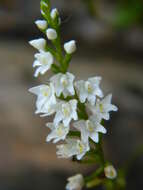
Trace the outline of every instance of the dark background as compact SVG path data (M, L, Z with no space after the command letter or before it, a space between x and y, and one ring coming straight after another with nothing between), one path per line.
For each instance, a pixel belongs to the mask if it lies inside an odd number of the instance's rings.
M106 158L114 163L115 167L119 167L127 163L138 151L142 152L143 142L143 40L143 3L139 0L118 0L114 1L104 0L51 0L53 6L59 9L62 20L62 26L63 42L74 38L77 42L78 49L71 64L70 69L77 77L86 79L91 76L100 75L103 77L102 86L105 94L113 92L113 101L119 108L118 113L113 113L110 121L105 124L108 129L108 133L104 138L104 146ZM34 80L32 66L34 51L29 45L28 41L35 38L40 37L40 33L34 24L35 20L41 18L39 6L40 0L1 0L0 5L0 105L0 190L19 190L63 189L68 176L73 175L80 172L87 173L94 170L94 167L80 166L67 160L57 159L55 145L45 143L45 139L48 133L44 123L48 120L34 115L34 97L28 93L28 88L45 80L52 74L49 73L45 76ZM143 155L140 153L132 163L127 178L127 189L134 190L142 188L143 184L142 180L143 162Z

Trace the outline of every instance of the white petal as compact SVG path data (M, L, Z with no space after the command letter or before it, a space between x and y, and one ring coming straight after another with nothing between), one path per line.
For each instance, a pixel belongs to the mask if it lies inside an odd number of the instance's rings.
M72 115L74 120L77 120L78 118L77 112L74 112L73 115Z
M64 125L67 126L68 126L71 120L71 118L67 118L63 120Z
M46 42L46 40L42 38L40 38L38 39L29 41L29 44L40 51L41 50L45 50Z
M92 106L93 105L95 104L96 96L92 95L90 95L88 96L88 100Z
M92 140L96 143L100 142L99 141L99 134L96 132L94 133L90 136Z
M33 87L29 89L29 92L34 93L32 94L38 95L40 93L40 89L45 85L38 85L40 86Z
M106 96L102 101L103 104L111 104L112 94L110 94Z
M84 103L86 101L87 95L86 93L81 93L79 96L81 103Z
M60 112L57 112L54 119L54 124L56 125L62 120L62 116Z
M101 98L104 96L102 91L99 87L97 90L96 88L96 95L100 97Z
M66 73L72 83L74 81L75 77L74 75L68 72Z
M92 77L87 80L97 85L99 85L102 79L102 77L98 76L96 77Z
M59 97L61 94L63 90L63 88L64 87L60 86L55 89L56 91L56 95Z
M112 111L118 111L118 107L114 105L112 105Z
M42 75L46 73L50 68L50 66L48 65L44 66L41 68L41 73Z
M106 120L109 120L110 118L110 116L108 112L103 114L102 113L101 117Z
M68 95L69 97L69 92L67 90L63 89L62 93L63 93L65 99Z
M99 132L104 133L102 134L106 134L107 130L101 125L99 123L96 127L96 131Z
M34 77L38 77L39 73L40 73L42 68L40 67L39 67L35 70Z
M77 100L75 99L71 100L69 101L71 102L69 102L73 109L75 110L77 107Z
M40 66L41 66L41 63L39 61L35 60L33 64L33 67Z
M80 120L80 121L75 122L74 121L73 126L79 130L85 127L85 121L84 120Z
M73 85L69 85L69 87L67 87L67 88L71 95L74 95L75 93L75 89L74 91Z
M81 160L85 154L85 151L84 153L77 155L77 160Z
M50 134L46 137L46 142L50 142L53 138L53 136L54 135Z

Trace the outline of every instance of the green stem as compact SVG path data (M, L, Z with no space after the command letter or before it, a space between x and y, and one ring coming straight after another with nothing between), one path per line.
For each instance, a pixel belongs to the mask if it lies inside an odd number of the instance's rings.
M60 26L58 22L57 21L57 20L52 20L50 13L51 9L51 6L49 0L42 0L41 3L41 9L43 13L42 14L43 16L47 21L51 28L55 29L57 33L57 39L53 40L52 42L55 47L56 51L50 48L51 47L46 47L47 51L51 52L56 59L60 64L61 65L60 72L65 72L64 67L64 59L62 53L61 41L60 30ZM44 32L45 35L46 33L46 31L42 31ZM56 18L58 19L60 17Z
M105 166L104 151L103 153L102 142L102 134L99 134L99 142L96 146L100 157L100 161L103 167Z
M66 53L63 63L65 72L67 72L67 70L69 66L69 64L72 58L72 54L68 54Z
M97 177L98 177L103 173L104 169L104 167L101 167L99 168L93 173L89 176L85 177L85 181L86 183L96 178Z

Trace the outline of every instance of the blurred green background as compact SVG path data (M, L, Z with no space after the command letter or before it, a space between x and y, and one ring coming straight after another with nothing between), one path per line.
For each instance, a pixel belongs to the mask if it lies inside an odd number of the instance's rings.
M100 75L103 77L102 86L105 94L113 92L113 101L119 108L119 112L113 113L110 121L105 124L108 129L108 133L104 138L104 148L106 153L106 157L114 163L115 167L126 165L127 161L131 159L133 154L143 145L143 2L140 0L103 0L51 0L53 6L59 9L62 20L61 28L63 35L63 42L72 39L76 39L78 48L70 66L70 71L74 73L78 79L82 78L85 79L91 76ZM34 24L35 20L41 18L39 7L40 0L1 0L0 5L0 102L0 190L19 190L64 189L66 178L71 175L81 172L85 174L96 169L94 166L80 166L67 160L57 159L55 145L50 144L46 144L45 139L48 133L45 123L48 119L42 119L34 115L35 101L34 97L28 93L28 88L41 83L51 76L51 73L37 79L32 76L34 72L32 68L33 57L35 52L28 44L29 40L42 36ZM140 154L131 165L127 178L127 189L132 190L141 189L143 185L142 177L143 165L143 155Z

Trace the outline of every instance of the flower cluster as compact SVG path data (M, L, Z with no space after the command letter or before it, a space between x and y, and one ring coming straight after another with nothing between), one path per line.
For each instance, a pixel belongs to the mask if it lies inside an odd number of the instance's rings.
M29 91L37 96L36 105L36 114L40 114L44 117L45 116L55 115L52 123L47 123L46 125L51 131L47 138L47 141L53 140L54 143L66 139L66 144L56 146L58 147L57 155L60 157L68 158L73 156L77 156L78 161L90 150L90 146L89 139L92 139L95 143L99 143L99 133L105 134L107 131L102 124L102 119L109 120L110 116L109 115L110 111L116 111L117 107L111 104L111 100L112 96L111 93L102 99L98 96L104 96L99 86L101 78L99 77L95 77L91 78L86 81L80 81L74 82L74 75L68 72L64 74L62 73L55 74L50 80L49 84L45 85L40 85L36 87L29 89ZM77 130L81 133L81 139L73 138L68 137L68 133L74 129ZM79 113L83 111L80 108L80 104L85 106L85 110L87 114L86 119ZM66 99L68 96L69 100Z
M112 95L110 94L104 97L103 93L100 87L101 77L99 76L92 77L86 80L76 81L74 75L68 71L68 66L73 54L76 50L76 42L73 40L65 43L62 48L60 37L60 28L61 20L57 9L52 9L49 0L41 0L41 13L45 20L37 20L35 23L40 30L45 34L45 38L36 39L28 42L39 51L35 55L35 60L33 64L35 71L34 76L37 77L44 74L51 69L54 74L51 78L48 79L46 84L42 84L38 86L30 88L29 91L37 96L36 103L36 109L35 113L43 117L54 115L53 122L47 123L46 125L50 130L50 132L46 139L47 142L52 141L55 143L65 140L64 144L57 145L57 155L61 158L69 158L74 156L77 160L81 160L86 153L91 149L91 142L96 144L100 142L99 133L104 134L108 131L103 125L103 120L110 120L110 111L117 111L117 107L111 104ZM70 190L77 189L81 189L83 182L81 175L76 175L78 176L69 179L69 183L66 188ZM76 184L77 182L72 185L74 181L80 181L80 183ZM74 185L79 187L74 188Z

